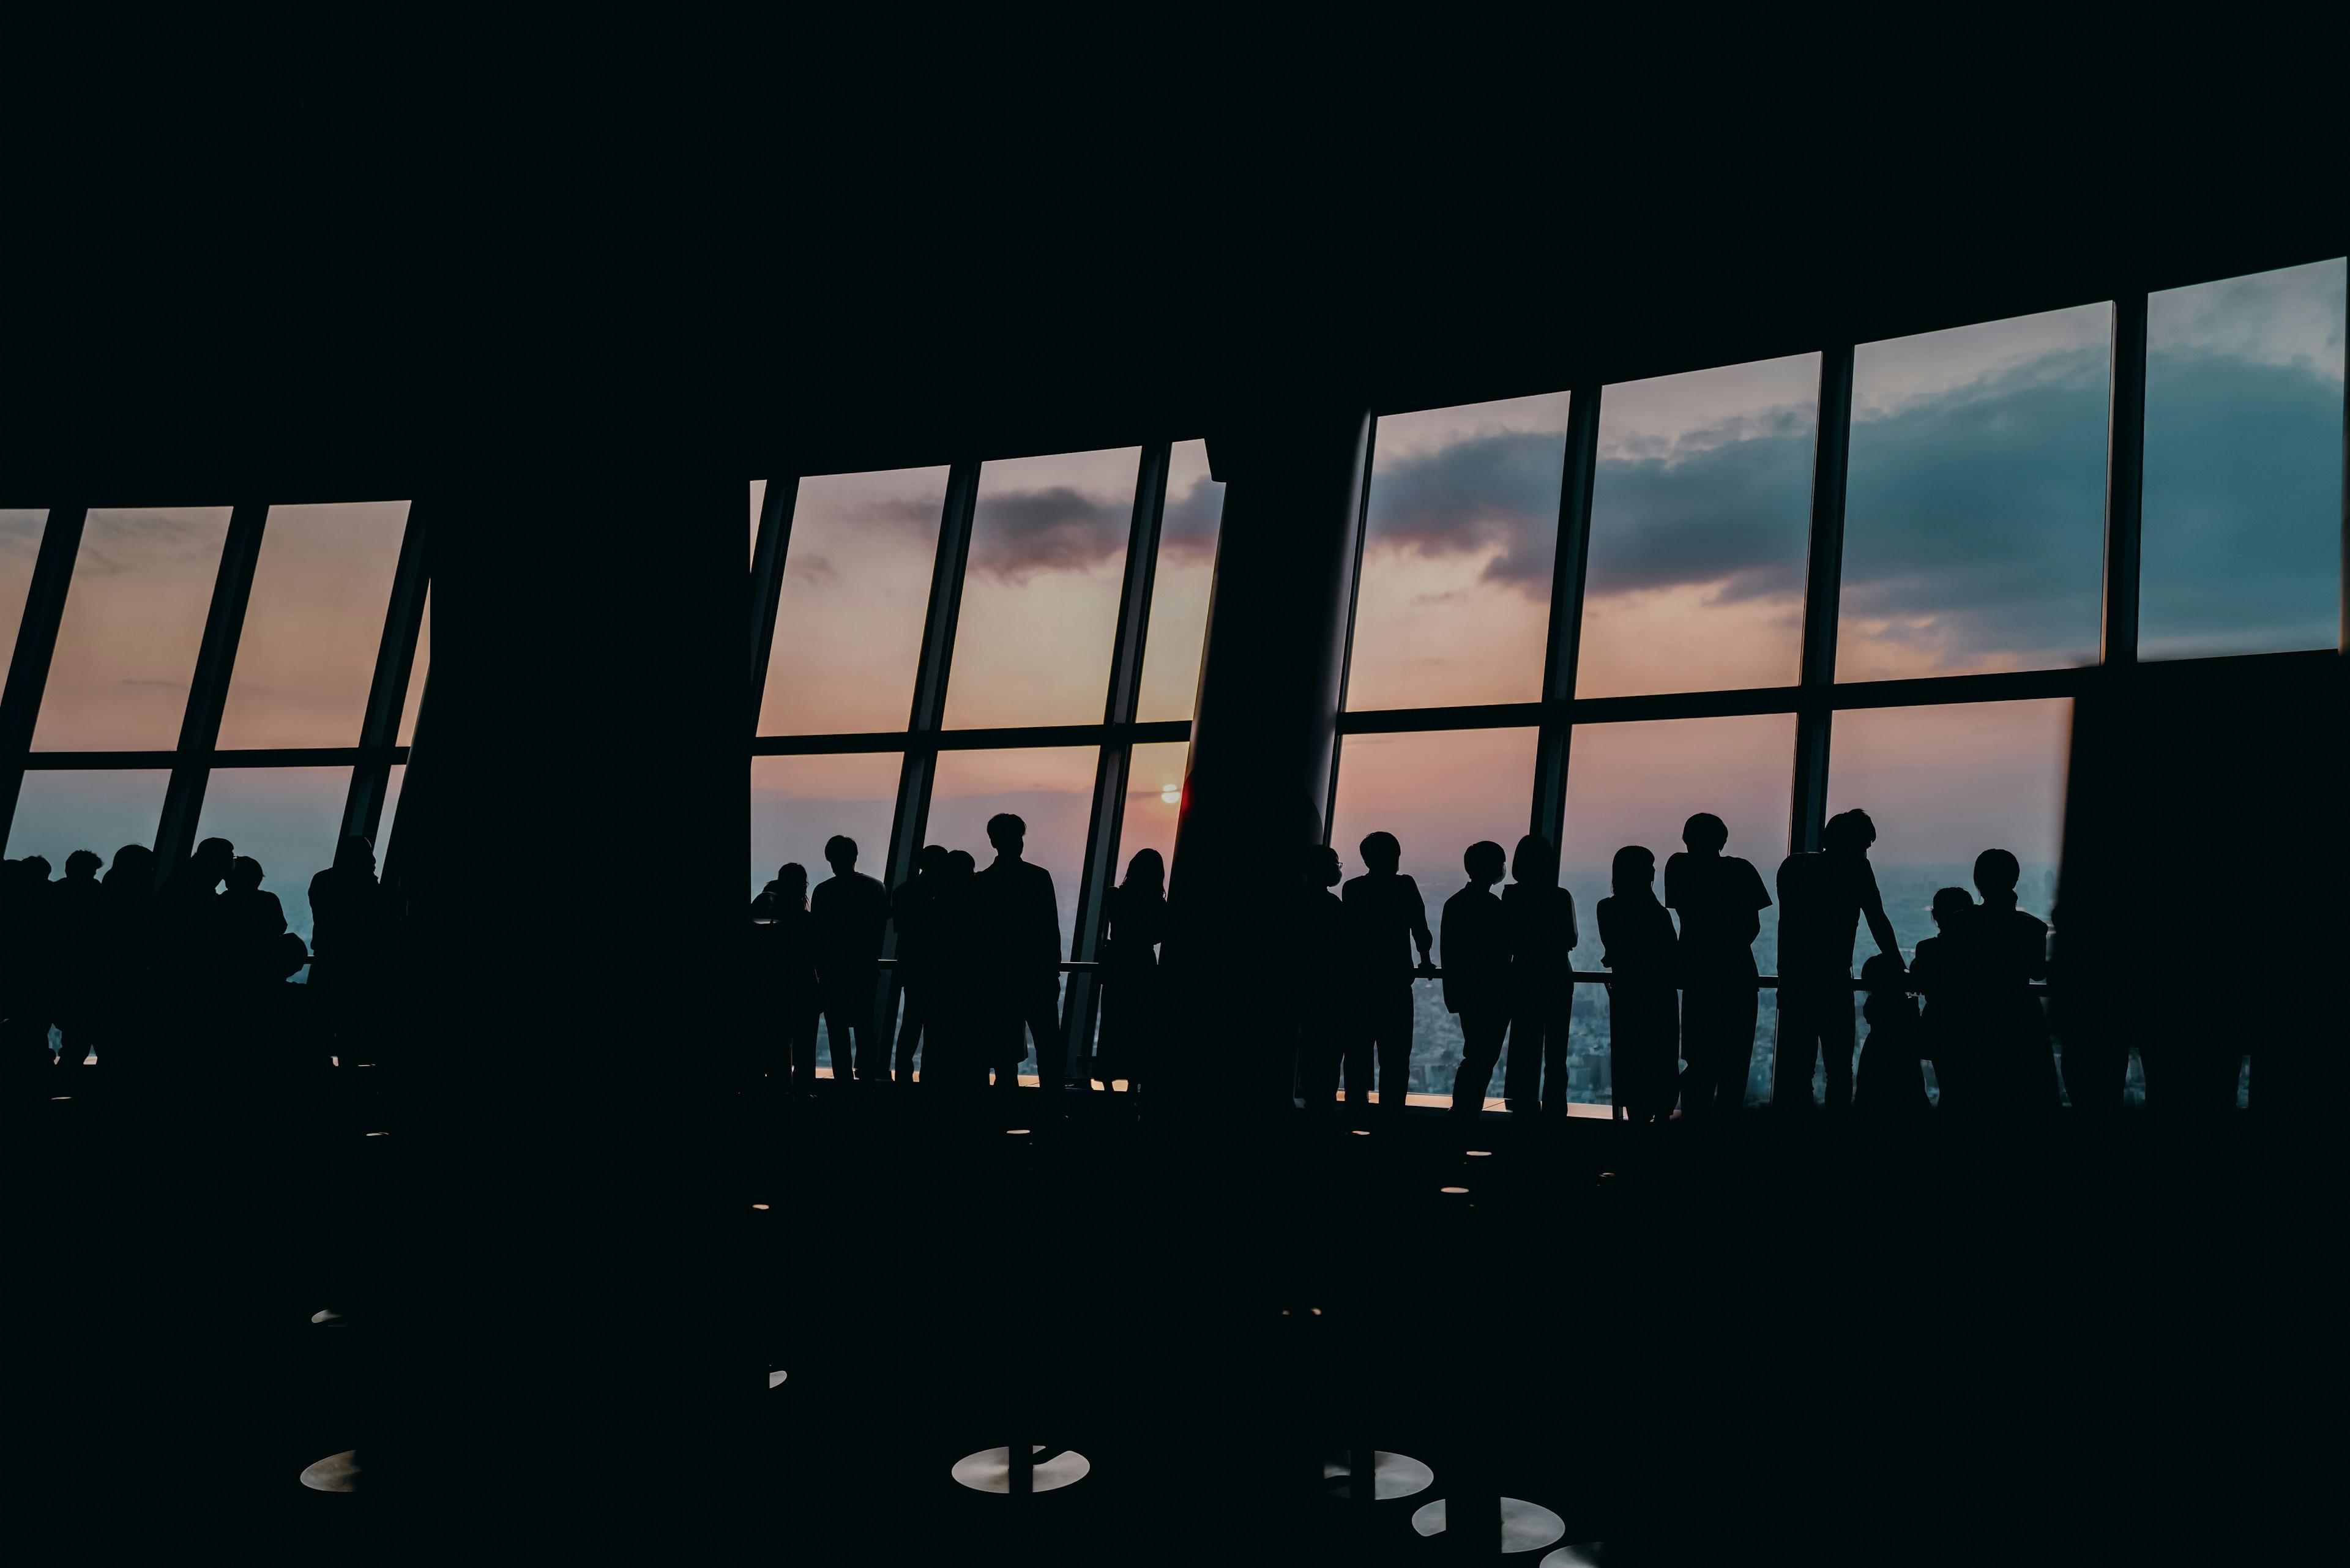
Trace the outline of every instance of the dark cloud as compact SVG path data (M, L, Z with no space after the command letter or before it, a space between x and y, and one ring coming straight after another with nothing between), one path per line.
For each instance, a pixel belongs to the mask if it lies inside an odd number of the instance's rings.
M1367 549L1431 559L1492 554L1481 577L1545 600L1549 593L1564 462L1564 441L1557 433L1507 431L1463 440L1382 466L1374 476L1367 518Z
M1791 412L1780 417L1738 420L1682 441L1671 453L1603 459L1596 474L1588 591L1605 594L1694 585L1709 587L1722 599L1800 595L1804 568L1814 441L1812 421Z
M1020 583L1039 573L1086 571L1118 556L1124 550L1131 518L1131 499L1107 500L1063 486L994 494L980 503L975 511L970 568L1003 581Z

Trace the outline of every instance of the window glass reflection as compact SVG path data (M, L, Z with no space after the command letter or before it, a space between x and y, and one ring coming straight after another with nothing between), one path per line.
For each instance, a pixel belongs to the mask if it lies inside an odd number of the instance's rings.
M270 507L224 710L218 745L223 748L347 746L358 743L410 507L403 502Z
M153 846L170 776L165 769L132 770L29 770L25 774L17 807L8 832L5 854L13 859L36 854L50 861L54 876L63 876L66 857L77 849L89 849L111 863L118 849L125 845Z
M1205 441L1172 443L1137 717L1144 722L1193 718L1199 674L1225 487L1210 477Z
M1376 830L1394 834L1402 846L1400 870L1415 878L1427 908L1431 933L1439 930L1443 901L1466 884L1461 856L1470 844L1490 839L1511 848L1526 830L1532 797L1536 734L1531 728L1345 737L1330 839L1338 853L1344 879L1365 871L1358 843ZM1449 1096L1463 1047L1457 1017L1444 1008L1440 981L1413 981L1414 1033L1409 1091ZM1497 1072L1491 1093L1498 1096L1503 1076Z
M938 468L805 477L798 487L758 726L761 734L826 733L902 730L909 722L949 470Z
M1798 679L1820 358L1814 354L1611 386L1603 392L1576 695L1603 696L1791 684Z
M1850 680L2077 665L2095 660L2100 617L2111 306L2100 304L1872 344L1856 349L1836 675Z
M2149 659L2332 648L2339 637L2345 263L2338 259L2154 294L2148 301L2140 649Z
M1102 721L1139 462L1139 447L988 462L982 467L944 719L947 728L1080 723Z
M43 511L0 509L0 681L4 681L12 660L35 564L45 528L47 514Z
M1704 811L1722 818L1730 832L1724 854L1751 861L1769 890L1786 849L1795 722L1793 715L1771 715L1578 725L1572 734L1562 881L1574 895L1583 940L1575 955L1577 970L1599 971L1602 954L1596 915L1597 901L1609 895L1611 861L1617 848L1638 844L1651 850L1658 870L1656 894L1665 898L1664 873L1670 857L1683 849L1682 828L1690 816ZM1613 1103L1607 994L1602 986L1578 986L1571 1027L1570 1080L1575 1098ZM1768 992L1761 1000L1746 1099L1751 1105L1767 1098L1774 1011ZM1760 972L1773 971L1776 926L1774 907L1760 911L1762 933L1754 948Z
M1569 398L1565 392L1482 404L1380 417L1377 430L1347 697L1350 710L1532 701L1541 696Z
M347 767L292 767L288 768L213 768L209 776L197 832L198 839L217 836L231 839L238 856L254 857L264 868L263 888L278 896L290 929L308 941L313 931L307 891L311 877L331 865L348 798L351 770Z
M169 509L93 509L88 514L34 741L38 750L165 750L176 747L232 513L229 507Z

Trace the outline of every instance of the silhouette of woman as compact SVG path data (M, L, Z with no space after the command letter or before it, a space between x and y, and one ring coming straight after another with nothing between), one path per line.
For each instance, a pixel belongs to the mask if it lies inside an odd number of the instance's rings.
M1108 932L1101 960L1102 1013L1097 1054L1089 1075L1107 1087L1116 1077L1127 1079L1128 1093L1138 1088L1151 1068L1161 1007L1156 949L1168 929L1164 861L1158 850L1144 847L1130 858L1124 879L1107 898Z
M807 907L808 876L804 865L785 863L752 906L754 992L771 995L775 1012L774 1032L759 1031L761 1066L767 1079L804 1096L814 1092L819 1003L814 921Z
M1608 984L1615 1102L1618 1114L1634 1122L1660 1122L1669 1118L1678 1094L1679 1059L1678 938L1670 917L1654 893L1655 860L1649 849L1629 845L1617 851L1611 867L1611 897L1600 900L1596 912L1603 945L1602 964L1615 975Z

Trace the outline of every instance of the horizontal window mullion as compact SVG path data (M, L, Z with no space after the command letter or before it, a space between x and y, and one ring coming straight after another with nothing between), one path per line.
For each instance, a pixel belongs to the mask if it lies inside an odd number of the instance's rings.
M926 732L904 731L834 734L756 737L748 750L752 756L797 755L1008 749L1187 741L1192 726L1188 719L1129 723L1005 727Z

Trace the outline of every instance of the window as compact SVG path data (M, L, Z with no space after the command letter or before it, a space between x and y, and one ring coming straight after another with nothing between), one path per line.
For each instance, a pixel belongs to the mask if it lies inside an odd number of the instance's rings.
M1174 442L1170 453L1138 717L1144 721L1192 718L1221 524L1224 486L1210 477L1205 441Z
M889 836L899 778L900 758L896 753L757 757L751 763L752 818L751 893L755 896L786 862L804 866L811 887L831 874L823 849L831 836L846 835L857 842L859 853L858 870L887 881Z
M255 858L264 869L262 888L279 897L290 929L308 941L313 930L307 892L310 877L332 864L350 782L350 768L343 767L215 768L209 777L196 837L220 836L232 840L239 856Z
M996 856L984 831L987 820L1003 812L1019 815L1027 826L1023 857L1050 872L1058 901L1062 952L1067 954L1085 855L1097 752L1092 747L1039 747L1015 750L941 752L934 778L927 841L970 852L983 871Z
M1798 677L1820 366L1817 354L1607 387L1602 396L1576 694L1600 696L1792 684Z
M2345 263L2339 259L2155 294L2148 300L2139 646L2143 657L2157 659L2281 651L2336 646L2340 612Z
M0 680L4 680L11 661L46 521L45 512L0 509Z
M1529 701L1542 696L1569 399L1562 394L1381 417L1368 490L1347 701L1351 711Z
M177 745L231 518L229 507L88 511L34 740L36 751L170 750Z
M1856 355L1836 679L1848 680L2064 667L2095 662L2100 619L2112 307L2101 304L1861 346Z
M152 846L170 775L166 769L45 770L27 772L7 836L5 854L13 859L36 854L50 861L53 876L63 876L66 857L75 850L87 848L103 857L110 867L119 848L128 846Z
M358 743L406 524L407 502L271 507L267 515L217 742L221 749L344 746Z
M1188 742L1160 742L1134 745L1121 817L1116 872L1118 880L1123 880L1126 867L1140 848L1157 849L1170 873L1189 752Z
M949 729L1101 722L1137 483L1139 448L987 462L981 470L945 714Z

